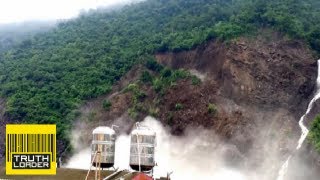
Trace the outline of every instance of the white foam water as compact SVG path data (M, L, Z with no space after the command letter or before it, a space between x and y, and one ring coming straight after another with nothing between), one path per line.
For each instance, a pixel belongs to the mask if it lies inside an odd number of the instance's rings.
M304 125L304 121L306 116L309 114L313 107L315 102L320 98L320 60L318 60L318 74L316 83L317 87L317 90L314 97L313 98L310 102L307 109L306 113L301 117L299 121L299 125L301 129L301 135L298 141L298 146L297 144L296 150L299 150L301 147L307 136L309 132L308 128ZM283 180L288 168L289 163L292 156L293 155L290 155L283 165L279 171L278 175L277 180Z

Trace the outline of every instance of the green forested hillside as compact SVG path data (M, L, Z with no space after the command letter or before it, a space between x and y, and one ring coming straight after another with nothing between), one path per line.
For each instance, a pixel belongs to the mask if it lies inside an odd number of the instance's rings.
M178 51L190 49L209 39L228 40L243 35L253 35L260 28L271 28L287 34L289 38L296 38L304 40L315 50L320 51L320 31L319 27L320 15L320 3L316 0L300 1L296 0L148 0L141 3L125 7L118 11L112 12L97 11L83 14L76 19L59 23L57 28L45 33L39 34L18 44L0 55L0 88L1 96L7 98L7 107L6 114L8 118L30 123L56 123L58 127L58 135L60 140L67 141L66 134L77 114L74 110L85 100L99 96L110 91L113 84L135 64L152 59L152 54L161 51Z
M29 39L34 35L41 32L46 32L55 26L55 21L30 21L28 22L21 23L5 24L0 24L0 53L1 53L9 49L13 46L17 44L22 42L24 40Z

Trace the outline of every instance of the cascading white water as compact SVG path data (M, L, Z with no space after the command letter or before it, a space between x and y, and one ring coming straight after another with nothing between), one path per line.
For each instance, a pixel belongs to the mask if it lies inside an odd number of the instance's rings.
M309 131L305 125L304 124L305 117L309 114L312 109L314 104L320 97L320 60L318 60L318 73L316 85L317 85L317 90L314 97L313 98L310 102L308 106L308 108L305 114L301 117L299 121L299 125L301 129L302 132L296 148L296 150L299 150L301 147L309 132ZM282 166L280 170L278 175L277 180L283 180L285 174L286 174L290 159L291 159L292 155L290 155L286 161Z

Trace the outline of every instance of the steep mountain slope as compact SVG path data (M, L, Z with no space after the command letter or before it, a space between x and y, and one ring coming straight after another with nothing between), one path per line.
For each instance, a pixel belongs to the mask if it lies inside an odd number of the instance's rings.
M35 21L31 21L29 22L21 23L17 23L0 25L0 53L10 49L14 46L22 42L22 41L30 39L32 36L38 33L42 33L46 32L51 29L55 26L56 22L52 21L45 22L39 21L41 22Z
M4 132L4 124L8 122L47 123L55 123L58 127L58 137L59 155L71 149L69 139L70 131L74 121L80 114L77 110L85 101L111 92L114 84L136 64L144 64L155 56L159 62L175 68L179 67L195 69L209 77L209 82L198 86L188 86L198 82L195 78L182 72L163 69L150 73L159 77L145 86L131 86L131 93L119 96L119 105L117 110L119 114L128 110L130 115L136 119L150 113L158 116L165 124L172 126L172 132L180 135L187 126L208 125L216 130L218 134L228 139L235 133L239 132L244 135L234 142L241 153L248 153L252 134L246 128L252 126L251 121L258 119L255 131L264 125L266 119L273 119L276 125L295 129L295 121L304 109L313 90L316 73L316 62L308 46L319 52L320 37L319 22L319 2L315 0L300 1L294 0L277 1L257 0L197 0L149 0L114 12L98 11L82 15L76 19L60 23L56 28L47 33L37 35L18 44L12 48L0 54L0 96L6 99L6 107L0 132ZM282 33L263 36L256 41L251 41L247 38L230 41L242 36L260 37L259 33L268 34L267 30L260 29L272 29ZM155 103L151 99L141 106L139 89L144 90L149 97L157 97ZM121 107L126 102L130 102L133 97L133 107ZM175 83L188 91L182 93L180 88L170 87ZM210 114L218 110L219 114L212 118ZM203 117L203 121L193 121L199 117ZM155 92L150 90L150 84L155 87ZM113 120L116 115L106 116ZM162 100L172 104L161 104ZM152 105L146 109L143 105ZM4 149L0 149L0 153L4 154ZM179 98L176 94L183 94Z
M241 162L249 166L249 170L254 169L259 172L261 176L267 179L276 178L277 168L277 163L283 163L288 154L295 153L296 142L299 136L300 131L297 123L301 115L305 112L308 102L312 97L314 92L317 72L317 65L311 53L298 41L288 41L279 39L278 35L274 34L270 41L258 36L256 40L249 40L241 38L230 46L224 47L213 43L209 43L194 50L189 52L157 54L157 58L159 62L175 68L184 68L195 69L207 75L207 79L214 78L219 87L219 93L222 97L217 105L229 110L229 115L232 111L237 112L241 115L243 120L235 117L230 118L241 124L233 124L228 122L226 126L232 124L232 127L239 127L238 131L234 130L230 141L236 145L239 150L247 159L245 160L241 159ZM299 179L303 178L314 179L318 179L319 162L313 150L310 146L297 155L295 155L288 179ZM219 124L215 132L223 129ZM263 36L268 32L262 31ZM309 121L315 118L310 116ZM270 176L273 172L274 176Z
M274 107L279 105L291 110L294 115L303 113L297 111L302 102L308 98L313 92L317 74L317 63L309 50L305 48L304 44L298 41L288 41L283 39L276 33L265 31L261 31L262 36L256 36L256 40L238 39L236 43L231 43L231 46L217 43L209 43L189 52L173 53L160 53L155 55L160 63L173 68L185 68L194 69L216 80L220 87L222 88L221 93L225 96L234 99L238 102L249 104L256 104ZM269 41L265 36L269 36ZM275 94L277 92L282 94Z
M83 149L89 145L91 131L95 126L117 124L122 126L121 130L125 132L130 130L134 123L149 115L156 117L171 130L172 134L183 135L187 129L195 127L204 127L232 146L225 150L224 157L231 166L248 170L255 169L255 173L259 174L262 179L275 178L278 169L289 153L293 153L300 134L298 121L313 93L317 71L317 66L311 51L300 41L286 40L281 34L263 30L263 34L254 39L244 37L227 43L216 41L210 41L192 50L175 53L159 53L155 55L157 62L177 70L169 71L165 67L158 74L156 66L139 66L134 68L124 77L108 96L99 97L84 104L81 109L82 114L75 125L75 130L81 146L76 149ZM200 77L202 81L194 76L186 76L173 82L166 88L158 90L158 80L164 83L166 78L173 76L179 68L183 68ZM311 171L310 179L317 177ZM147 71L151 78L146 78ZM105 102L110 104L106 109ZM317 167L314 163L313 168Z

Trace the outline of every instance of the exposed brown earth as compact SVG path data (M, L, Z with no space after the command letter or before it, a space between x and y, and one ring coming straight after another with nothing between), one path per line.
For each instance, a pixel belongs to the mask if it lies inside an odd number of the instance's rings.
M271 40L260 36L254 39L241 38L227 44L213 41L207 43L191 51L176 53L162 53L156 55L158 62L167 66L174 68L186 68L191 70L195 70L206 75L206 79L218 85L217 88L208 88L208 93L202 95L206 97L216 96L215 104L220 108L219 112L226 112L225 122L215 118L213 123L207 125L213 125L214 131L236 145L238 149L248 157L247 165L259 171L261 170L263 174L275 173L279 167L277 163L284 162L288 154L294 151L300 132L297 121L305 112L308 104L314 92L317 73L317 65L316 60L312 54L302 42L286 40L281 37L281 35L275 33L271 35ZM199 116L188 123L189 124L196 123L193 121L205 121L205 117ZM183 98L185 92L176 92L175 94ZM179 117L184 120L184 115ZM200 101L202 98L196 98Z
M294 111L301 108L296 105L305 105L313 92L317 73L317 63L311 52L306 47L302 42L285 40L275 33L273 39L268 41L262 37L257 37L257 39L251 39L241 38L228 44L211 41L191 51L176 53L164 53L155 55L160 63L175 68L180 68L195 69L202 73L206 73L208 78L217 81L221 95L242 103L253 104L266 105L270 107L281 106L285 106L289 109ZM302 111L299 111L295 114L300 115Z
M198 85L193 85L190 79L181 80L171 87L162 95L157 94L150 85L140 85L140 89L147 95L141 103L146 109L151 109L156 112L156 116L162 123L170 128L172 133L176 135L182 135L187 128L200 126L210 129L222 139L231 144L235 145L236 149L231 149L225 156L230 159L231 164L247 168L254 168L264 174L276 173L280 165L295 148L300 132L297 122L306 109L307 105L313 94L317 73L317 66L315 58L306 45L299 41L286 40L280 34L274 33L267 38L260 35L257 39L242 38L226 43L211 41L192 50L176 53L163 53L155 55L158 62L175 69L182 68L191 70L203 78L203 82ZM84 144L89 144L91 130L98 125L106 125L117 124L125 127L124 131L128 132L135 121L128 115L127 111L132 105L132 94L119 91L129 83L135 82L143 68L137 67L119 82L111 95L102 97L88 102L82 107L83 114L77 126L82 128L86 136L82 136ZM109 98L113 105L109 111L102 110L102 101ZM214 104L217 108L217 114L208 113L208 104ZM148 114L148 110L139 113L137 120L141 120ZM182 104L180 108L176 108L177 104ZM89 116L94 111L94 117ZM94 122L88 126L88 121Z
M259 35L256 39L242 38L226 43L215 41L208 42L192 50L176 53L163 53L154 55L158 62L175 69L184 68L197 73L204 79L199 85L193 85L191 79L180 80L176 84L167 89L163 95L156 93L151 86L143 84L138 87L147 95L141 103L146 110L139 113L135 120L128 115L128 110L132 105L132 93L122 91L127 85L136 81L144 68L140 66L133 68L114 88L112 93L86 102L80 109L81 115L74 125L73 137L77 137L76 148L88 147L90 142L92 129L97 126L116 124L121 126L120 131L129 132L136 120L141 120L152 110L163 124L169 127L174 135L183 135L185 128L201 126L210 130L222 139L235 147L226 153L226 158L230 159L231 164L246 169L254 168L258 172L267 175L276 173L280 165L295 148L300 132L297 121L304 112L314 92L317 73L317 64L314 56L304 43L299 41L287 40L277 33L271 33L268 37ZM112 104L110 110L102 109L104 99L109 99ZM211 113L207 110L210 103L217 107L217 113ZM178 109L177 104L182 104Z

